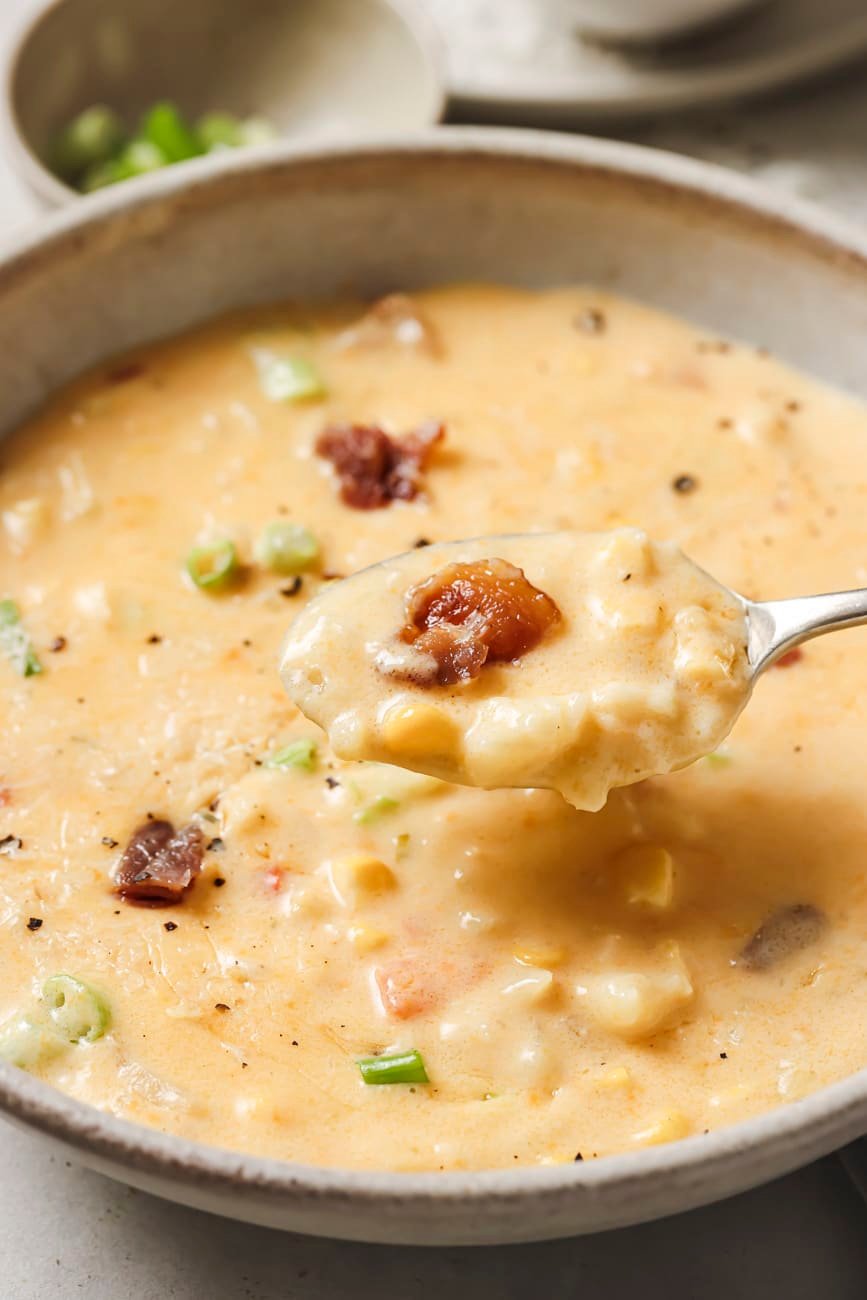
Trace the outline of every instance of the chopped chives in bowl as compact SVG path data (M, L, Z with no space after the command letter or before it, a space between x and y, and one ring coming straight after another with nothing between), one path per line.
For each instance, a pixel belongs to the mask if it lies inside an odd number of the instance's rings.
M357 1061L364 1083L370 1085L401 1084L419 1083L426 1084L430 1082L422 1057L416 1049L363 1058Z
M158 101L145 111L135 129L131 129L112 107L100 104L86 108L58 130L47 151L49 165L57 176L82 192L86 193L218 150L250 147L267 143L279 135L272 123L260 116L241 118L224 111L206 113L191 123L171 101Z
M319 545L312 533L304 526L276 520L266 525L255 545L254 551L257 562L264 567L281 574L294 575L310 567L319 559Z
M24 677L38 675L44 670L33 648L30 638L21 623L20 612L15 601L9 598L0 600L0 650L9 660L17 672Z
M267 758L264 764L269 768L294 768L311 772L315 769L316 764L317 748L316 743L308 738L301 738L287 745Z

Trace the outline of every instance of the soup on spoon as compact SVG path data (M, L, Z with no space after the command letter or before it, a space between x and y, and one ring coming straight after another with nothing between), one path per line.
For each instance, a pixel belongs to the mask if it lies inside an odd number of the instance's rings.
M379 760L421 771L454 783L490 787L553 788L580 810L601 809L611 789L686 766L720 745L748 699L751 683L746 605L686 557L673 543L653 542L638 528L603 533L564 532L493 537L429 545L374 566L327 588L296 620L284 645L280 676L300 710L324 728L335 752L342 758Z

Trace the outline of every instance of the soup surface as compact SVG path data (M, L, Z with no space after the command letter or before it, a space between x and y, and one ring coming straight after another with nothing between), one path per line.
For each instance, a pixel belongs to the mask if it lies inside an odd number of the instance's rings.
M768 598L867 584L863 408L751 350L720 341L640 306L585 289L534 293L461 285L378 306L288 307L233 318L111 364L74 384L0 448L0 687L5 715L0 748L0 1044L7 1055L69 1092L114 1113L199 1140L321 1164L449 1170L587 1159L710 1129L798 1097L867 1064L867 807L863 798L864 630L822 639L768 673L721 751L680 772L613 792L599 813L578 812L551 790L472 790L379 764L341 761L283 694L276 668L286 627L327 581L423 543L484 534L635 527L674 543L735 591Z
M328 589L294 622L283 651L280 671L288 692L307 716L324 727L334 752L343 758L386 761L472 786L556 789L575 807L598 812L612 789L678 769L715 750L728 733L750 692L746 621L741 603L670 544L652 543L640 529L622 528L606 533L563 532L489 538L416 549Z

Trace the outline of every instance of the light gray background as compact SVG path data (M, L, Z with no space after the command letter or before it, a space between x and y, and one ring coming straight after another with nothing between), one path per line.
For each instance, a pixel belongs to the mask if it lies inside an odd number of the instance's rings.
M235 1300L337 1300L344 1297L467 1300L550 1300L580 1296L589 1300L760 1300L863 1300L867 1292L867 1211L839 1162L833 1158L765 1188L708 1209L643 1227L568 1242L484 1250L419 1250L339 1244L246 1227L169 1205L73 1167L50 1154L33 1138L0 1123L0 1300ZM691 121L669 121L621 132L628 138L714 160L758 176L775 185L831 205L856 220L867 221L867 66L866 62L826 82L756 107L716 111ZM29 199L0 160L0 239L39 219ZM0 42L28 1L0 0Z

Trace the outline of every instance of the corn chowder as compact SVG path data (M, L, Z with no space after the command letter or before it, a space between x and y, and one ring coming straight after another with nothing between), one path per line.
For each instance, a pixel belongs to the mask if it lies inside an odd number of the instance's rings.
M607 534L563 533L484 539L448 546L431 546L371 568L322 594L296 621L284 647L281 672L290 695L306 715L325 728L333 751L342 758L382 760L471 785L554 788L577 808L598 812L612 789L685 766L720 746L749 695L746 619L740 602L669 544L652 543L641 530L623 528Z
M436 544L468 535L614 531L615 546L648 555L641 533L672 541L728 586L754 598L864 585L864 409L767 358L629 302L584 289L538 293L465 285L364 306L286 307L235 317L105 366L71 386L0 448L0 962L0 1044L4 1057L109 1112L198 1140L315 1163L404 1170L497 1167L588 1159L703 1132L798 1097L867 1063L867 817L863 797L863 630L821 640L770 672L721 749L682 771L613 791L599 812L579 812L553 790L473 789L380 763L342 760L284 695L276 669L286 625L335 579L417 546L420 581L437 570ZM474 554L545 626L520 663L541 662L568 633L571 593L534 553ZM504 660L484 667L469 688L511 671ZM555 604L560 617L521 586L512 569ZM361 601L357 626L376 620Z

